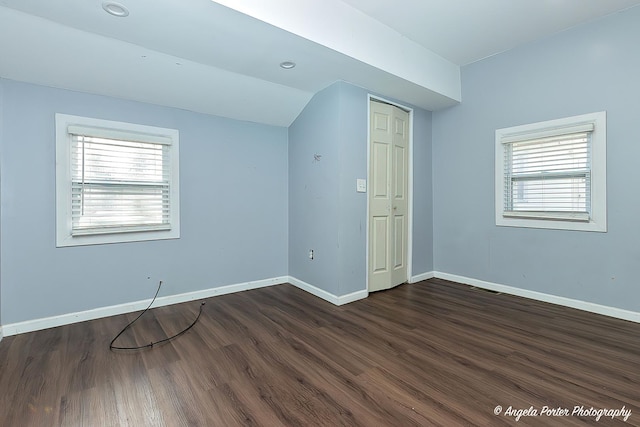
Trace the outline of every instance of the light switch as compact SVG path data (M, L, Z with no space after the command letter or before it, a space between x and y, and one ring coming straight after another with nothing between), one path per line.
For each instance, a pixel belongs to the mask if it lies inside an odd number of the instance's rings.
M357 179L357 184L356 191L360 193L366 193L367 189L366 179Z

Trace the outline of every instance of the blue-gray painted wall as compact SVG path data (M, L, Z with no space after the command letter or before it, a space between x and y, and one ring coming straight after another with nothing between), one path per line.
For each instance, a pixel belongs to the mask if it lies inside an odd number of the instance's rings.
M0 242L3 256L0 261L1 325L148 299L161 279L164 283L161 295L171 295L290 274L338 296L366 288L366 194L354 191L356 178L366 178L367 122L368 91L340 81L316 96L289 129L242 122L180 110L0 79L0 128L2 216ZM55 248L55 158L54 113L63 113L179 129L181 142L181 239L63 248ZM414 275L431 270L431 113L416 108L415 137L416 191L414 209ZM315 249L315 261L308 260L308 249Z
M413 250L412 257L412 276L434 271L433 256L434 247L433 242L434 223L433 218L433 212L432 129L432 113L419 108L414 108L413 113L413 151L412 155L413 165L413 222L412 245Z
M2 202L2 160L4 157L3 153L4 151L2 142L4 138L3 135L4 130L3 121L4 91L2 81L0 78L0 224L4 216L4 206ZM1 261L2 257L2 230L0 225L0 341L3 337L2 325L5 323L2 320L2 265Z
M366 278L367 206L367 193L356 193L356 180L367 178L367 152L368 148L367 133L368 120L367 113L368 94L364 89L342 82L336 84L339 89L339 102L336 107L339 119L340 162L339 167L339 187L338 194L339 206L338 238L339 260L338 268L339 278L339 295L344 295L367 288Z
M435 270L463 276L634 311L640 311L640 291L637 271L640 261L640 230L637 213L640 209L636 188L639 183L637 161L640 156L640 143L637 134L640 112L640 58L638 44L640 37L640 6L556 35L552 37L472 64L462 69L462 104L433 114L434 234L434 262ZM500 128L593 112L607 110L607 170L608 232L604 233L496 227L494 217L494 131Z
M367 232L366 227L367 195L356 191L356 178L367 178L368 116L368 91L341 81L316 94L289 129L289 270L291 275L330 293L339 296L366 289L366 250ZM432 241L431 113L413 106L414 110L414 153L413 267L412 274L416 275L433 270ZM315 249L314 261L308 259L309 249ZM322 156L319 161L312 160L315 153Z
M154 294L159 279L164 281L161 295L170 295L244 282L287 275L288 231L287 129L221 118L174 109L4 80L0 80L1 106L0 130L2 216L0 241L2 256L0 264L1 325L147 299ZM181 187L181 239L171 240L60 248L55 248L55 112L178 129L180 133Z
M289 150L289 167L288 171L289 189L289 275L335 295L339 294L339 254L338 249L340 161L340 126L338 105L340 94L340 85L333 85L314 96L288 130ZM310 260L307 253L314 249L314 259Z

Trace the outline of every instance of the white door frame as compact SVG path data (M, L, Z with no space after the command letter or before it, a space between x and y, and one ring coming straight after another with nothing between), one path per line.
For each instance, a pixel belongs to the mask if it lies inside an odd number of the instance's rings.
M412 274L412 256L413 206L413 139L414 109L373 94L368 94L367 99L367 197L366 220L366 288L369 293L369 267L370 259L369 248L370 230L369 226L370 214L370 205L371 171L370 159L371 155L371 101L380 101L397 107L409 113L409 141L408 184L408 201L407 258L407 281L410 281Z

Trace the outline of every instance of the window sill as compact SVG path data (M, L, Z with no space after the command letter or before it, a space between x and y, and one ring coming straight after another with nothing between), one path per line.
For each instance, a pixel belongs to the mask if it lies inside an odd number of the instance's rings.
M586 221L557 220L555 219L536 219L528 218L506 217L500 215L496 217L496 226L509 227L532 228L577 231L600 232L607 232L607 226L606 222Z

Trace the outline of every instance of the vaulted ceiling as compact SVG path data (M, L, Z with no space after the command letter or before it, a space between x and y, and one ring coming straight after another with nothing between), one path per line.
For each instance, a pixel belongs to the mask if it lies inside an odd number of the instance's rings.
M406 0L399 2L379 0L118 0L130 13L125 17L115 17L104 12L102 0L0 0L0 77L10 79L152 103L238 119L288 127L316 92L339 80L347 81L388 97L400 99L431 111L461 102L460 66L553 34L579 24L640 4L640 0ZM284 61L294 61L297 67L287 70L278 65Z

